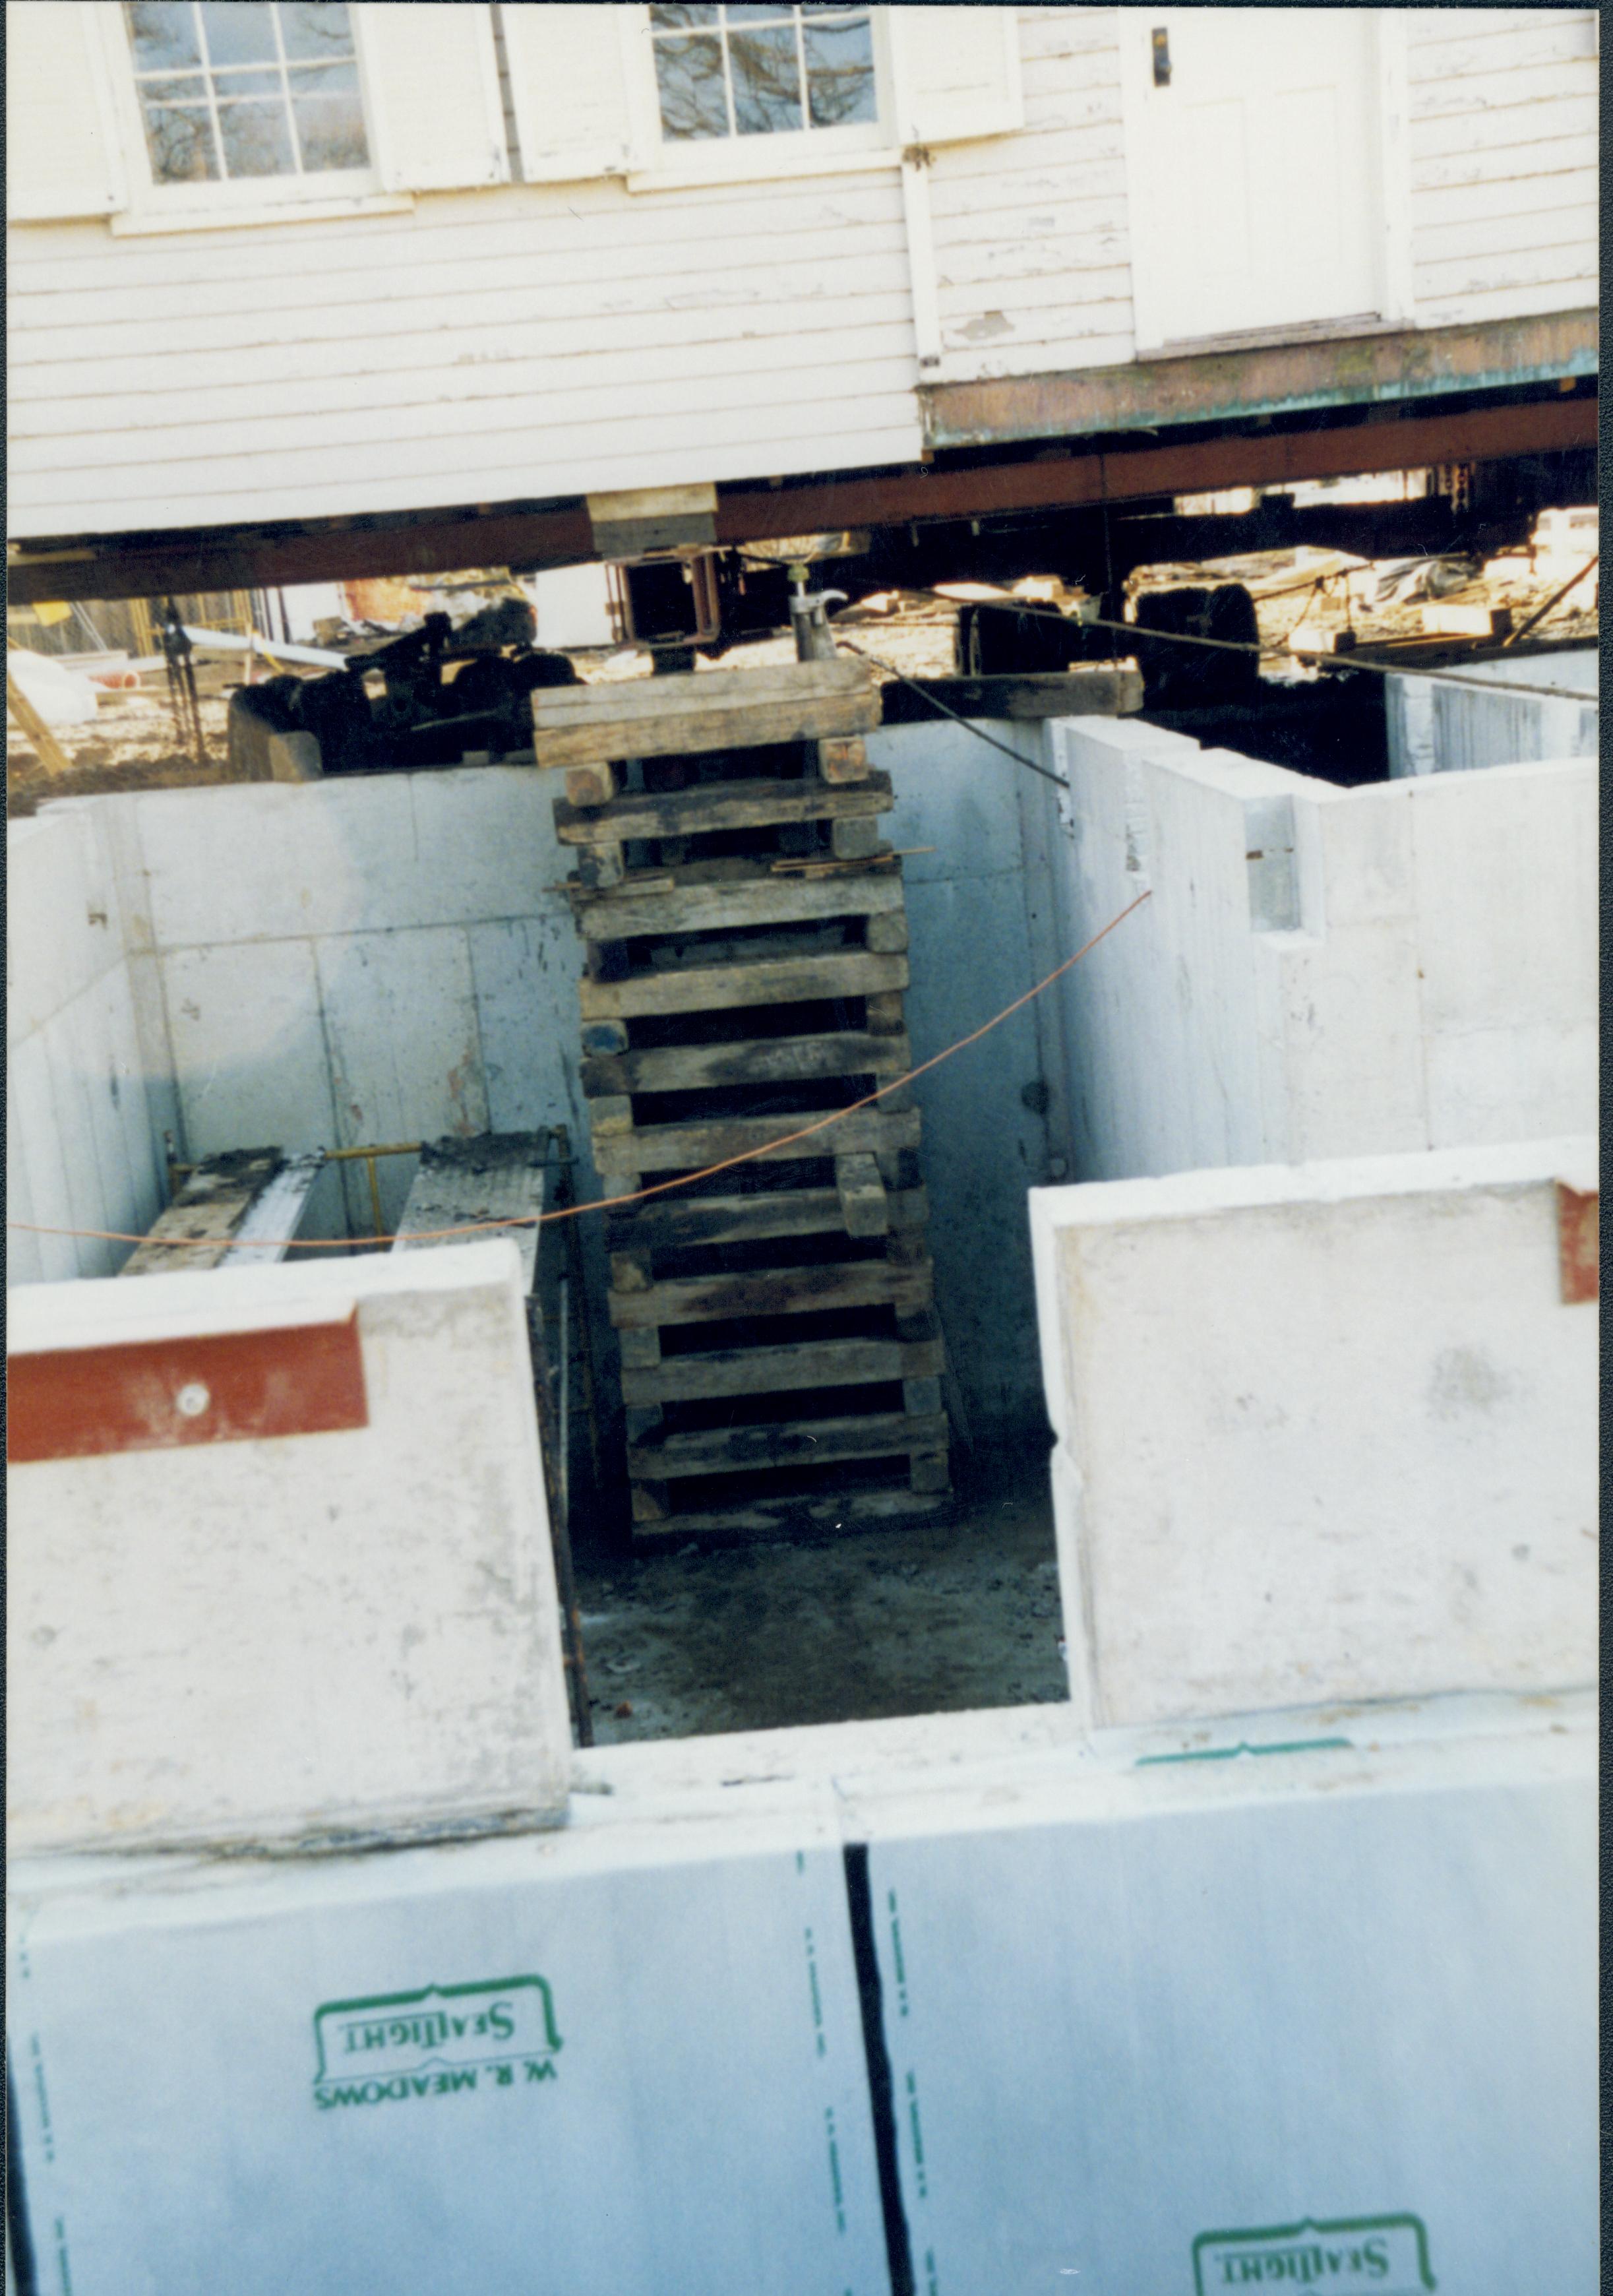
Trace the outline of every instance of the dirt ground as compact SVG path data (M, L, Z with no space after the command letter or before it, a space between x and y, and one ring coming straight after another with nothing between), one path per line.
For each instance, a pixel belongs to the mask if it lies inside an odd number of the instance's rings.
M1060 1644L1063 1634L1046 1463L1040 1456L1009 1480L981 1475L951 1525L927 1529L874 1529L815 1544L771 1543L716 1552L577 1558L578 1596L596 1742L604 1743L1058 1701L1069 1694Z

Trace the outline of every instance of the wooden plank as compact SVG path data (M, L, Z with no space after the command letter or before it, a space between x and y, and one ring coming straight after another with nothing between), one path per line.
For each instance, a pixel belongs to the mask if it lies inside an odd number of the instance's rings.
M621 783L618 767L609 762L573 767L566 770L565 791L568 803L583 809L610 804L620 793Z
M877 822L870 818L859 816L837 816L831 823L831 850L835 858L842 860L872 859L881 851Z
M937 1521L951 1513L954 1503L949 1495L921 1495L906 1488L890 1488L815 1494L791 1494L771 1499L680 1512L665 1511L655 1520L635 1520L632 1536L635 1551L674 1548L695 1539L714 1545L777 1539L785 1535L820 1537L840 1531ZM635 1485L635 1499L644 1486Z
M295 1239L310 1193L327 1161L324 1151L316 1149L289 1155L250 1207L217 1264L221 1267L266 1265L284 1259L290 1241Z
M689 1172L742 1155L757 1161L811 1160L866 1151L876 1154L919 1145L920 1113L916 1109L889 1112L877 1107L851 1112L828 1126L819 1116L773 1116L716 1119L696 1124L645 1127L628 1133L594 1138L594 1161L602 1171ZM798 1141L789 1136L798 1132L807 1135Z
M542 767L772 744L860 734L880 723L879 690L866 665L843 657L831 660L540 690L532 695L535 756Z
M271 1147L228 1153L204 1160L188 1176L179 1193L151 1226L147 1240L136 1248L119 1272L122 1276L209 1270L220 1265L257 1203L285 1166L283 1151ZM268 1260L276 1256L265 1251L252 1256Z
M878 1261L663 1281L643 1292L607 1294L611 1326L623 1331L661 1327L669 1324L831 1310L855 1307L891 1306L907 1313L929 1308L933 1295L933 1273L929 1263L910 1267Z
M759 1468L791 1465L823 1465L839 1461L944 1453L950 1434L945 1414L917 1416L897 1413L681 1431L627 1448L627 1467L630 1479L670 1481L688 1476L755 1471Z
M1142 680L1136 670L1096 668L1062 672L1020 673L977 678L957 677L925 678L887 685L883 694L885 724L942 721L944 712L932 707L932 701L962 717L1031 722L1068 716L1133 714L1142 709Z
M679 791L626 793L608 806L590 811L557 800L553 808L556 834L563 844L594 846L619 845L623 840L683 838L728 830L858 819L872 824L875 817L895 805L888 774L872 774L860 784L831 785L815 779L764 778L704 783Z
M52 775L66 774L71 770L71 760L40 713L29 701L13 675L8 671L6 678L7 709L30 743L45 770Z
M692 864L656 881L656 890L643 889L630 876L618 890L594 895L569 887L578 931L591 943L748 926L783 924L851 916L902 914L905 892L897 869L843 873L820 879L778 873L749 859L724 874L696 877L696 870L715 871L719 864Z
M1422 604L1420 618L1424 633L1432 636L1489 638L1507 636L1512 626L1511 608L1483 603L1444 601Z
M890 1226L885 1186L872 1154L861 1152L837 1156L835 1167L837 1189L848 1235L859 1238L886 1235Z
M902 953L883 954L853 947L823 951L817 955L762 958L695 968L646 972L612 982L584 977L577 987L583 1021L699 1012L862 996L903 990L909 983L908 960Z
M939 1411L939 1375L946 1366L940 1341L905 1344L899 1341L853 1340L722 1350L667 1357L653 1366L622 1370L623 1403L636 1406L738 1396L876 1384L925 1382L935 1389L934 1411Z
M693 1197L674 1192L607 1218L607 1249L665 1249L758 1241L807 1234L844 1234L844 1217L838 1190L831 1188L728 1196ZM921 1187L886 1191L891 1229L904 1231L921 1230L928 1220L927 1191Z
M430 1248L443 1242L470 1241L468 1237L444 1238L436 1232L516 1219L535 1220L544 1209L552 1133L544 1128L530 1133L496 1134L426 1144L407 1199L392 1249L396 1251ZM536 1285L539 1231L536 1224L500 1230L516 1243L521 1259L524 1289L530 1297Z
M725 1086L824 1079L854 1075L896 1076L911 1066L911 1047L907 1037L848 1030L843 1032L633 1051L613 1056L585 1056L580 1064L581 1088L585 1096L700 1089Z

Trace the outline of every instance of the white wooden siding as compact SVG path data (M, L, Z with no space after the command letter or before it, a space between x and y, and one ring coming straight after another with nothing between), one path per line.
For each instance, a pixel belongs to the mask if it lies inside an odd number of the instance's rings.
M632 193L618 179L421 195L413 212L115 238L104 220L20 225L10 232L11 530L22 537L352 514L911 462L921 449L910 259L897 168L875 160L847 176ZM1046 5L1019 10L1025 126L1017 133L934 148L929 185L943 381L1077 370L1134 357L1117 9ZM1586 308L1596 301L1596 62L1590 10L1413 11L1407 19L1412 273L1418 323L1429 326Z
M1407 22L1412 269L1417 323L1434 326L1593 307L1598 298L1597 61L1595 11L1537 8L1415 11Z
M943 347L940 382L1122 363L1134 356L1126 211L1117 11L1112 8L1042 6L1019 11L1025 121L1018 135L936 152L930 173Z
M115 241L100 222L39 226L11 234L9 362L12 534L133 530L295 515L323 516L911 461L921 449L905 241L897 171L875 165L864 176L633 196L617 181L420 197L413 213Z

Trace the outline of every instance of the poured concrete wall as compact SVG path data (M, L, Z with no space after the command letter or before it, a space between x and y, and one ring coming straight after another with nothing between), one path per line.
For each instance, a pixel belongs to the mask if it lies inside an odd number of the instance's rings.
M1054 1448L1054 1501L1073 1700L1095 1723L1127 1725L1318 1702L1471 1690L1552 1691L1593 1682L1597 1665L1597 1319L1593 1300L1563 1298L1557 1185L1596 1190L1593 1138L1219 1172L1042 1191L1031 1197L1043 1349Z
M1144 890L1149 901L1069 975L1059 989L1069 1097L1071 1170L1086 1179L1540 1137L1594 1128L1596 1101L1596 765L1587 758L1527 764L1344 790L1132 722L1088 720L1050 726L1048 757L1069 776L1069 799L1047 791L1044 832L1053 852L1059 941L1072 951Z
M15 1407L8 1492L8 1842L16 1852L422 1833L553 1821L566 1805L571 1738L518 1251L500 1238L421 1254L154 1275L138 1282L22 1287L11 1294L7 1346ZM360 1406L320 1423L346 1346L356 1349ZM256 1334L271 1355L245 1375L229 1340ZM102 1350L89 1393L70 1367L84 1349Z
M1596 756L1599 743L1598 656L1588 649L1543 656L1505 656L1462 666L1462 678L1481 683L1554 689L1550 696L1506 691L1489 693L1436 677L1397 674L1386 680L1386 714L1391 779L1536 759Z
M160 1145L151 1121L117 875L99 816L62 807L8 825L7 981L7 1218L52 1227L143 1232L160 1205ZM128 1248L84 1236L35 1234L20 1226L8 1231L7 1277L13 1283L109 1275L127 1258Z

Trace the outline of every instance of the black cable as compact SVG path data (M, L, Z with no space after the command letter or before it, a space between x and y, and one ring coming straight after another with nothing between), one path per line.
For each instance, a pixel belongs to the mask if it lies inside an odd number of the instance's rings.
M978 726L938 700L919 682L848 640L837 636L836 644L884 671L910 688L939 713L963 726L976 737L1062 790L1069 789L1068 781L981 731Z

